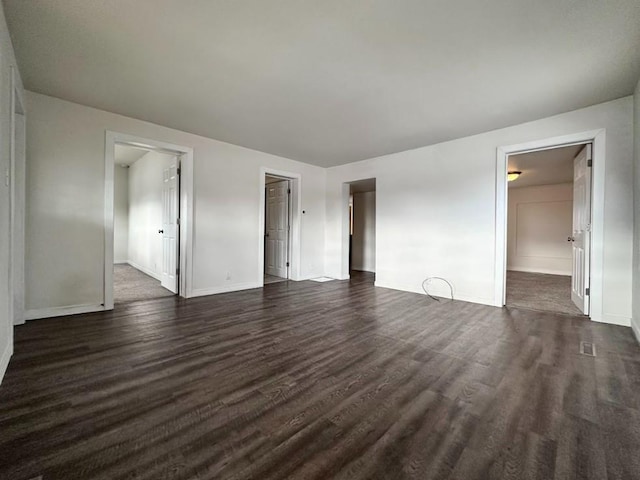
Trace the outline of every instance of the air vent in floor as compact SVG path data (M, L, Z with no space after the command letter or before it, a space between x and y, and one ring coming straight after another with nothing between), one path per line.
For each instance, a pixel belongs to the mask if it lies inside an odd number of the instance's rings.
M580 353L584 355L596 357L596 351L595 344L588 342L584 341L580 342Z

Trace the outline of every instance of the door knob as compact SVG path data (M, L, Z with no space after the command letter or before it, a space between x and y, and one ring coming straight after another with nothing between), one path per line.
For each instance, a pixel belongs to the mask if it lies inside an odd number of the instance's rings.
M158 232L159 233L161 234L165 232L164 231L163 229L159 229Z

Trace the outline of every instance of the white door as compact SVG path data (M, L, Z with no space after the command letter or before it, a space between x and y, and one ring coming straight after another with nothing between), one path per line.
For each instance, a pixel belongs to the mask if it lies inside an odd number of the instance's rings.
M574 160L573 212L573 232L570 238L572 245L572 266L571 299L585 315L589 315L589 271L590 249L591 215L591 179L592 145L588 144L581 151Z
M179 162L179 156L174 156L165 165L163 170L162 215L162 227L160 231L163 240L161 285L167 289L174 293L178 293L178 219L179 213L178 202L179 172L178 174Z
M265 235L266 239L265 244L265 274L288 278L288 250L289 228L289 180L285 180L266 185L266 202Z

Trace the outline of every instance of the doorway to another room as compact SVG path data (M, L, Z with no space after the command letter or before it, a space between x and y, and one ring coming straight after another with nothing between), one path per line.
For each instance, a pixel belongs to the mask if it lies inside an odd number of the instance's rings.
M372 178L349 183L349 274L351 278L356 277L365 280L375 281L376 261L376 179Z
M532 309L572 315L589 315L590 254L591 238L591 183L592 143L587 143L516 154L508 156L507 247L506 298L505 304L509 307Z
M263 280L265 285L287 281L290 277L291 257L291 240L292 206L291 202L292 180L288 178L267 174L265 178L264 247L264 263Z
M147 299L173 296L178 293L180 239L179 232L180 203L179 198L180 153L128 144L115 144L114 151L114 242L113 298L115 304Z

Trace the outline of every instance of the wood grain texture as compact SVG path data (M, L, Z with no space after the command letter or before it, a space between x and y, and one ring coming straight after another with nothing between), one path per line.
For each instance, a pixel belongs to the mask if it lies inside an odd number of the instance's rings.
M640 479L640 350L628 328L593 323L579 317L444 301L439 303L420 295L373 287L371 274L355 274L351 281L277 283L261 289L186 300L167 298L129 303L111 312L35 321L16 328L15 353L0 391L0 479L25 480L42 475L43 480L190 479ZM579 355L580 340L596 343L598 354L595 358Z

